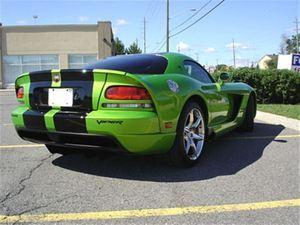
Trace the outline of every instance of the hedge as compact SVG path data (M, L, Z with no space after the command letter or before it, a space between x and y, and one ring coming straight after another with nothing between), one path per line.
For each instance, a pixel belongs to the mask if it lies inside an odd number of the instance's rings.
M256 90L258 103L262 103L289 104L296 104L300 103L300 73L294 71L286 70L281 70L273 69L263 70L252 68L240 68L229 71L229 73L233 82L237 82L240 81L248 84ZM219 76L222 71L216 71L213 75L216 80L218 80Z

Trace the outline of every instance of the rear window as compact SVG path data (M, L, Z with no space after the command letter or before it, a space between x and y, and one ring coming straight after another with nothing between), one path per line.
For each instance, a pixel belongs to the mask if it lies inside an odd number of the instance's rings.
M165 71L168 64L167 59L162 56L158 55L144 54L135 54L131 55L123 55L110 57L96 62L92 64L87 65L84 69L106 69L117 70L126 72L134 74L163 74Z

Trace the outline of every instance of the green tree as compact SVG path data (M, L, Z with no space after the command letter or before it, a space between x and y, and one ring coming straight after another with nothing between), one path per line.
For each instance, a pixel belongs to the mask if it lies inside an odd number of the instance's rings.
M298 34L298 41L296 35L292 35L292 37L287 39L286 40L286 50L288 54L295 53L299 52L298 51L297 46L297 41L299 42L298 43L299 47L300 45L300 34Z
M284 33L281 37L280 48L280 54L287 54L287 43L286 43L288 38Z
M114 55L121 55L125 54L125 47L122 41L117 37L116 37L114 41Z
M272 59L267 61L266 64L269 70L270 69L276 69L277 68L278 58L276 57L277 58L272 58Z
M227 65L223 64L219 64L216 66L216 70L221 71L228 71L229 67Z
M126 54L137 54L142 53L142 50L141 50L136 42L133 42L126 50Z

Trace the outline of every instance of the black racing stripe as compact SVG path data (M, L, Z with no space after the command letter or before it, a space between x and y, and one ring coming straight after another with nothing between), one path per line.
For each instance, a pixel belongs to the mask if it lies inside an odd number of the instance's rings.
M54 115L54 123L56 131L68 132L81 133L87 133L86 123L85 119L86 115L86 113L82 113L64 112L59 112Z
M30 80L31 83L36 82L41 82L45 81L48 82L48 81L52 82L52 79L51 70L45 70L43 71L30 72L29 74Z
M61 78L62 82L67 81L93 81L93 74L92 70L87 70L69 69L62 69L61 71L60 69Z
M47 130L45 123L45 121L44 116L47 111L39 112L40 111L27 110L23 115L24 124L26 128L30 129Z
M30 79L29 98L29 103L32 109L38 109L40 106L40 99L43 95L45 93L42 93L44 87L51 87L52 81L52 79L51 70L44 70L46 71L42 71L30 72L29 75ZM49 109L52 107L44 107L43 108Z
M88 71L80 70L76 70L65 69L67 70L62 70L60 71L61 77L61 88L74 88L74 95L76 91L77 92L77 96L80 96L80 98L76 104L79 108L80 109L88 112L93 110L92 109L92 98L94 79L92 70L86 70ZM67 110L71 110L72 107L67 108L63 107L61 109L62 111ZM76 110L78 110L78 107L77 108Z

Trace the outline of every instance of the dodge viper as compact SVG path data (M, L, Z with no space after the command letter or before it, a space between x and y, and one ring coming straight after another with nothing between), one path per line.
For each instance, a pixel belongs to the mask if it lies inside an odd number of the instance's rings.
M206 141L209 137L218 136L237 128L243 131L252 131L254 124L254 118L256 114L256 94L253 88L244 83L236 82L229 83L229 74L223 72L217 81L195 60L182 54L174 53L159 53L157 54L139 54L115 56L100 60L81 69L69 69L38 71L20 75L15 82L17 100L21 103L11 114L14 125L19 136L26 140L45 144L51 153L67 154L75 151L84 151L90 149L102 152L106 150L140 154L155 154L159 153L167 155L173 164L180 166L192 166L199 160Z

